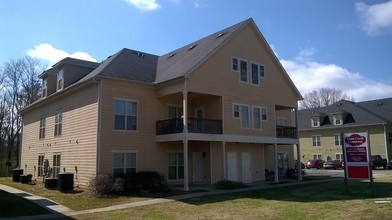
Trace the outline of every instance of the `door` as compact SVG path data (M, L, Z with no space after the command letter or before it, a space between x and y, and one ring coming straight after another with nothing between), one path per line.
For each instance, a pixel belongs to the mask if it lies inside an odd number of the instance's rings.
M202 107L199 107L195 109L196 126L196 131L198 132L202 132L203 130L203 125L204 111Z
M251 153L249 152L243 152L242 155L242 182L252 182L252 177L251 160Z
M227 179L233 181L237 181L237 152L227 152Z
M193 152L193 183L198 184L204 183L203 182L203 171L202 173L203 167L202 152Z

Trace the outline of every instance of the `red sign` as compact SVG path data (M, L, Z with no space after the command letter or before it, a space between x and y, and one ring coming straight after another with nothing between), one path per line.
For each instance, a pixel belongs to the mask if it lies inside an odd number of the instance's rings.
M369 169L369 161L367 133L363 132L361 133L351 133L343 134L344 144L343 146L345 150L345 157L346 161L345 165L347 172L347 178L352 179L369 179L370 174Z

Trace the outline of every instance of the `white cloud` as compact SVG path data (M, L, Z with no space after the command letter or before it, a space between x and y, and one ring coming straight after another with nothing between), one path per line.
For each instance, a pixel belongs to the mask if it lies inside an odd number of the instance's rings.
M53 46L47 43L45 43L34 46L34 49L29 49L27 52L28 55L34 58L45 60L49 62L50 66L67 57L69 57L86 60L96 62L96 60L88 54L84 52L77 52L70 54L62 50L54 48Z
M208 7L206 6L208 5L200 0L194 0L193 2L193 6L196 8Z
M152 11L157 9L161 7L160 6L156 1L157 0L125 0L125 2L143 11Z
M384 30L392 30L392 0L390 1L373 5L368 5L362 2L357 2L355 5L356 9L359 14L361 18L361 27L367 34L372 35L376 35L380 34Z
M384 82L378 82L367 78L360 73L352 72L345 68L334 64L325 64L314 61L299 56L292 60L279 59L280 61L301 93L303 95L307 93L318 89L324 87L336 88L342 90L348 95L354 97L356 101L360 101L391 97L392 97L392 84L388 84ZM302 51L298 54L308 54Z

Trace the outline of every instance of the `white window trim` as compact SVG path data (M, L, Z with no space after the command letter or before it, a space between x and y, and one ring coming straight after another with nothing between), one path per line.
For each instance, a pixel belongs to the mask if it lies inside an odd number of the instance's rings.
M321 135L313 135L310 137L312 137L311 142L312 140L312 147L321 147ZM316 145L313 145L313 138L315 137L319 137L319 142L318 140L319 144L320 145L317 145L317 141L316 140Z
M260 86L261 79L260 74L260 65L256 63L252 62L250 64L250 75L251 77L250 84L256 86ZM257 75L258 81L257 85L256 83L253 83L253 65L256 65L257 67L257 73L256 71Z
M236 57L232 56L234 57L231 57L230 68L231 70L237 73L240 71L240 58ZM239 69L235 70L233 68L233 59L237 59L237 68Z
M340 137L341 135L342 134L335 133L333 137L334 137L334 146L341 146L342 145L342 141ZM339 136L339 145L336 145L336 136Z
M267 122L268 122L268 111L267 107L261 106L260 105L261 109L265 109L265 114L266 112L265 116L266 114L266 118L265 121L262 117L262 121Z
M45 79L42 79L42 84L41 97L43 98L47 97L47 78L43 78Z
M263 124L262 126L263 121L262 116L262 111L263 107L261 106L252 106L252 112L251 116L252 120L252 126L253 130L262 130ZM257 109L259 109L260 113L260 128L255 128L254 117L254 111L255 107Z
M341 160L339 161L343 161L343 153L335 153L335 159L337 160L339 160L339 159L337 159L337 155L339 155L340 159Z
M313 153L312 155L312 159L316 158L315 157L316 155L318 159L322 159L322 154L318 153Z
M63 135L63 124L64 118L63 111L64 110L60 109L56 111L55 110L54 119L54 137L58 137ZM60 123L57 123L56 119L56 115L59 114L61 116L61 120ZM57 126L60 125L61 125L61 129L60 130L60 126L56 134L56 126Z
M240 119L241 114L240 113L240 108L241 104L237 103L232 103L232 115L233 119ZM238 107L239 116L237 117L235 117L235 106L239 106Z
M183 179L178 178L178 174L180 173L177 173L177 178L175 179L169 179L169 172L167 175L167 182L171 183L185 180L182 178ZM185 154L184 155L183 151L179 150L170 150L166 151L167 158L169 155L169 153L177 153L177 160L178 158L178 153L183 153L183 157L185 157ZM169 167L169 161L167 161L168 165L167 163L167 170ZM184 159L184 172L185 172L185 158ZM179 166L178 164L177 164L176 165L177 170ZM184 173L184 177L185 177L185 173ZM167 159L169 159L168 157Z
M239 81L240 83L249 84L249 61L248 61L244 59L238 59L239 63L239 72L238 70ZM247 72L246 70L247 77L247 81L242 81L241 78L241 61L244 62L246 62Z
M251 127L251 114L250 116L251 112L250 105L246 104L241 104L240 107L240 125L241 129L250 129ZM243 127L242 124L242 110L241 108L245 106L248 107L248 127Z
M134 99L130 99L124 98L113 97L114 104L113 113L113 123L115 119L115 102L117 101L134 102L136 103L136 128L135 130L119 129L115 129L113 124L113 128L112 131L119 132L123 132L138 133L139 127L139 101Z
M63 68L60 68L57 73L56 86L56 91L62 91L60 90L64 89L64 72ZM61 83L61 88L59 88L59 83L60 79L59 78L60 72L62 73L61 76L62 74Z
M340 114L336 114L338 115L333 115L333 124L336 125L343 125L343 116ZM337 123L337 118L335 117L339 117L340 119L339 118L340 123Z
M124 153L124 154L128 153L132 153L136 154L135 163L135 174L137 171L138 157L137 153L140 151L137 150L113 150L111 151L112 155L111 154L113 161L112 161L113 163L112 174L114 174L114 168L115 170L114 163L114 154L117 153ZM126 170L125 164L124 162L123 172L124 170L125 168Z
M311 127L320 127L321 122L320 117L311 117ZM317 122L315 126L314 122ZM313 119L318 119L316 121Z

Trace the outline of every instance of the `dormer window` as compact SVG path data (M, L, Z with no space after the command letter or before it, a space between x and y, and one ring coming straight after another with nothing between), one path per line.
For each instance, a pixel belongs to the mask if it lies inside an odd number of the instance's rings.
M320 118L318 117L312 117L311 119L311 123L312 127L320 127Z
M42 86L41 97L43 98L47 96L47 78L43 78L45 79L42 79Z
M334 115L333 118L334 125L342 125L343 123L342 115Z
M60 69L57 74L57 91L58 91L63 89L64 81L64 76L63 69Z

